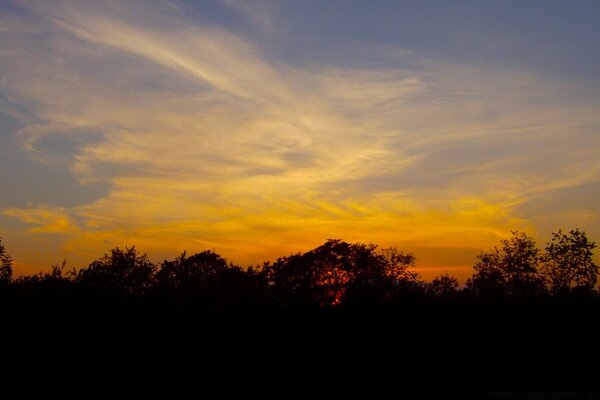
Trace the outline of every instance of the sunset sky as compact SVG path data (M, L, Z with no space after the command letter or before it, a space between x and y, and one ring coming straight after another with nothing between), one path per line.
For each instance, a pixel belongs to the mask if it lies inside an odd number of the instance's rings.
M318 246L329 238L393 245L416 254L418 266L425 277L445 270L464 279L478 252L492 247L516 228L533 234L542 247L554 230L578 227L600 242L600 1L295 1L289 0L25 1L0 1L0 236L15 261L15 274L34 273L66 259L68 267L83 267L115 246L135 245L156 261L211 248L237 264L249 265Z

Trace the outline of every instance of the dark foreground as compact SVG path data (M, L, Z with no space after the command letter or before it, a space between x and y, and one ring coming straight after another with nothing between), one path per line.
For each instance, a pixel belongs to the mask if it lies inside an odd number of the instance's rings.
M39 388L47 398L54 388L60 395L82 385L76 397L102 396L113 398L150 396L208 398L218 397L389 398L571 398L600 399L600 295L596 287L598 267L591 258L594 245L578 230L565 235L559 232L541 255L531 238L519 233L489 253L482 253L465 288L447 274L425 283L413 271L415 256L392 249L379 250L376 246L332 240L309 252L290 256L253 268L241 268L208 251L155 264L134 249L114 250L85 268L68 272L62 265L42 274L11 279L10 258L3 255L3 277L0 281L1 357L10 374L0 375L5 386L22 394Z
M573 392L589 394L598 389L600 318L598 298L574 301L480 301L468 303L406 304L401 306L315 309L291 312L255 310L243 316L234 310L201 314L198 310L173 310L142 303L99 305L49 310L48 304L13 304L4 314L3 332L11 337L4 352L25 371L37 371L45 375L74 369L73 379L81 379L93 386L98 379L104 385L131 384L134 374L146 390L166 384L174 391L192 386L194 393L207 395L216 386L223 395L264 390L283 398L285 393L308 396L355 394L367 398L395 398L410 393L410 398L427 398L432 394L471 396L478 398L493 398L511 392Z

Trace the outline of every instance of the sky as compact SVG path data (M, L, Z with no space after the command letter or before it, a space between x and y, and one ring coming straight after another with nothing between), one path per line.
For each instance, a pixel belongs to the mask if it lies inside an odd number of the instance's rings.
M478 253L494 246L514 229L532 234L542 248L554 230L580 228L600 242L600 1L357 1L227 0L85 1L1 0L0 5L0 237L14 259L16 275L39 272L66 259L68 267L82 268L114 247L135 246L157 261L208 249L245 266L316 247L331 237L395 247L416 253L418 270L426 278L445 272L467 278Z

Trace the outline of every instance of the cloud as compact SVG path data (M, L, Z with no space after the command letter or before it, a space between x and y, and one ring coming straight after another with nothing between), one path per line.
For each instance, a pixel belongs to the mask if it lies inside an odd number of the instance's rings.
M9 208L2 210L2 214L11 217L17 218L26 224L37 225L27 230L32 233L45 233L65 235L70 235L78 232L79 229L75 226L66 209L59 207L40 206L34 207L33 206L26 208Z
M311 247L330 237L403 245L413 248L436 247L447 254L450 247L487 248L516 227L536 230L521 206L548 193L597 182L600 175L600 137L594 133L600 123L598 88L522 71L456 65L403 53L402 58L413 57L412 68L340 68L333 66L296 67L266 56L253 43L218 26L195 21L172 3L26 1L19 3L28 11L18 24L5 25L9 39L0 44L2 72L0 90L30 112L18 134L24 149L43 158L45 152L38 144L43 137L59 135L77 143L65 162L82 183L109 181L111 192L93 202L72 208L37 206L6 209L4 214L38 225L30 232L67 233L61 249L88 257L113 245L136 244L164 257L183 249L216 248L239 262L251 262ZM256 18L240 2L229 4Z

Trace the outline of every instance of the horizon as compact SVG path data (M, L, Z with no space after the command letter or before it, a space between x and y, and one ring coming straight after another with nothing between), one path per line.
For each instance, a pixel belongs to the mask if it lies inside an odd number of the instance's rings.
M0 237L15 262L15 276L46 270L65 259L69 267L84 267L114 247L134 246L157 261L211 249L238 265L247 266L315 248L331 238L396 247L417 256L417 270L424 278L447 272L465 282L479 253L491 249L515 230L528 232L542 248L554 231L580 228L593 240L600 238L600 49L600 2L578 1L489 2L461 1L351 2L196 0L152 1L62 1L10 0L0 5Z
M160 259L155 257L134 245L113 248L96 257L83 265L73 267L66 259L36 271L26 272L16 270L15 279L25 278L37 275L44 276L52 269L59 268L62 274L71 271L78 271L87 269L100 260L110 255L112 251L123 252L134 250L138 254L146 258L156 266L161 266L180 257L190 257L208 251L222 257L229 265L239 267L245 270L253 269L260 270L281 260L298 255L303 255L316 250L332 241L339 241L353 245L373 245L376 251L392 249L397 250L414 258L415 264L407 269L416 273L416 278L425 282L429 282L447 275L456 278L461 288L465 287L467 281L473 277L475 272L474 265L481 261L481 256L492 253L496 250L502 249L504 240L493 247L479 252L473 258L473 263L467 266L449 267L445 266L439 267L424 267L419 265L419 257L413 252L398 248L394 246L384 247L372 242L348 242L342 239L329 238L318 246L307 250L297 251L266 260L261 260L248 264L237 263L214 249L204 249L197 252L189 252L184 249L175 256ZM597 262L598 255L594 253L593 249L596 245L595 241L590 237L591 248L590 261ZM577 228L572 230L560 230L551 234L570 234L576 231L582 232L585 237L585 232ZM541 254L545 254L547 247L541 247L532 236L526 236L533 240ZM528 233L516 231L512 231L510 236L505 240L511 240L517 237L517 233ZM6 252L10 260L11 265L18 268L18 261L11 258L10 254ZM543 255L537 260L543 264ZM550 244L550 239L545 246ZM0 237L0 246L2 242Z
M236 261L221 253L215 248L200 249L196 251L190 251L183 249L179 252L167 257L157 257L134 244L121 246L117 246L111 249L107 249L88 260L84 260L79 264L75 265L66 258L56 260L47 265L39 266L38 269L25 267L25 269L18 259L12 259L12 264L15 271L14 277L17 278L46 273L54 266L63 266L65 271L85 269L95 261L117 248L122 250L134 248L142 254L147 255L152 262L158 265L166 261L173 260L185 253L189 256L206 251L211 251L223 257L227 262L245 269L250 268L262 267L266 263L272 264L279 259L298 254L302 254L313 250L327 241L338 239L344 241L344 239L338 238L329 238L313 248L299 250L284 254L277 255L272 258L253 261L245 263ZM422 279L427 282L444 274L448 274L456 277L462 286L465 282L474 273L473 265L476 261L477 255L491 249L483 249L473 256L473 261L470 265L444 266L423 266L417 253L397 247L398 250L415 255L416 266L408 269L417 272ZM356 243L372 244L376 245L378 249L382 249L386 248L375 243L369 242L358 242ZM11 255L9 247L7 252L9 256ZM598 257L594 254L594 260Z

